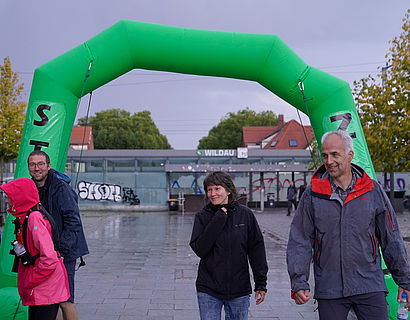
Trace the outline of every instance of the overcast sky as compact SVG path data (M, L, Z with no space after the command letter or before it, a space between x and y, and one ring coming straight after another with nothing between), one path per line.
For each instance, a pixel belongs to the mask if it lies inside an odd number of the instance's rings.
M402 19L410 6L408 0L373 1L361 0L334 1L330 0L310 1L294 0L228 0L99 0L92 1L82 0L58 1L0 0L0 52L1 64L6 56L10 57L13 71L18 72L25 87L23 98L28 102L33 72L37 67L88 40L120 20L125 19L188 28L234 32L276 34L308 64L323 70L352 84L354 80L359 80L369 74L376 75L379 67L385 64L385 56L390 46L387 42L401 33ZM229 112L236 112L247 107L256 111L271 110L277 114L284 114L285 120L298 119L297 110L258 84L247 81L140 70L134 70L94 91L90 113L113 108L123 108L133 113L149 109L155 123L174 149L195 149L200 139ZM84 116L87 110L88 96L84 96L80 105L78 117ZM308 118L302 114L302 124L309 124Z

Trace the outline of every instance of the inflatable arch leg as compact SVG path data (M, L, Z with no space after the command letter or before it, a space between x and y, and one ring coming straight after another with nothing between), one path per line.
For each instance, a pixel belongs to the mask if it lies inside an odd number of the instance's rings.
M375 179L375 175L349 85L343 81L308 65L301 59L276 35L231 33L180 28L123 20L75 48L39 67L35 70L15 177L29 176L26 162L29 153L35 149L42 149L49 154L53 165L56 169L64 170L70 136L76 113L77 104L80 97L133 69L143 69L241 79L255 81L309 116L315 135L320 147L320 139L324 132L339 129L345 130L353 136L355 156L353 161L363 167L370 176ZM12 259L8 252L13 233L11 229L11 217L8 217L0 251L0 288L15 283L15 275L11 274ZM300 91L300 84L304 85L304 92L309 100L307 110Z

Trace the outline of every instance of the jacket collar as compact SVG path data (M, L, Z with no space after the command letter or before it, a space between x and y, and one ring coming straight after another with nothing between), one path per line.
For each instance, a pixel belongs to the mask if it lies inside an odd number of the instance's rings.
M332 193L332 189L328 174L323 164L314 174L312 178L312 194L317 197L330 199ZM356 183L352 192L350 192L345 201L345 203L365 193L374 189L374 182L359 165L351 164L353 170L359 173Z
M213 212L215 212L224 207L228 210L235 210L236 205L237 207L237 202L235 199L227 204L221 205L213 205L213 204L209 202L206 207Z

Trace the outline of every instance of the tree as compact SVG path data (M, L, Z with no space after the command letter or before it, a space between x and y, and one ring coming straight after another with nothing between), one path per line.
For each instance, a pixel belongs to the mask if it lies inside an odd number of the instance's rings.
M410 77L410 46L409 41L410 19L410 10L408 10L403 20L402 33L390 41L391 47L386 55L387 61L386 67L382 67L375 79L371 75L354 83L354 95L370 154L376 171L386 172L408 171L410 167L408 159L410 152L409 146L410 138L410 123L409 119L410 113L409 103ZM393 188L393 177L391 177L391 191Z
M247 126L276 126L278 122L277 116L271 111L263 111L258 113L248 108L240 110L236 113L231 112L224 116L220 122L210 130L208 136L201 138L199 142L198 149L234 149L241 146L242 140L242 127Z
M309 149L311 156L311 161L308 162L308 170L311 170L316 171L321 165L323 163L319 149L317 141L314 137L309 143Z
M119 109L110 109L100 112L96 112L95 116L90 117L86 123L86 117L78 119L78 125L90 125L93 129L93 135L94 145L96 149L169 149L171 148L166 137L160 133L154 122L152 121L150 111L145 111L139 112L132 115L127 111Z
M19 101L21 92L25 84L19 83L18 74L13 72L11 66L10 57L5 57L2 65L0 65L0 109L1 107L0 117L0 183L3 183L4 169L5 163L18 156L18 154L21 140L25 117L26 102Z

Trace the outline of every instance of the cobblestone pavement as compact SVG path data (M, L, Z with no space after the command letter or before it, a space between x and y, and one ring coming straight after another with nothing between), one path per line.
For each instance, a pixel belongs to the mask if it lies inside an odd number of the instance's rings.
M133 319L178 320L199 319L195 288L196 271L199 260L188 245L194 218L193 214L170 213L166 212L134 213L113 213L100 216L87 213L82 216L90 253L85 257L87 265L76 272L76 303L80 319L93 320L124 320ZM255 213L264 234L269 267L268 280L268 293L264 302L258 306L252 301L250 309L249 319L318 319L317 312L314 312L315 306L312 301L303 306L297 306L290 298L289 280L286 270L285 251L288 233L292 217L287 217L285 209L276 209L262 213ZM409 214L398 215L403 237L410 237Z

